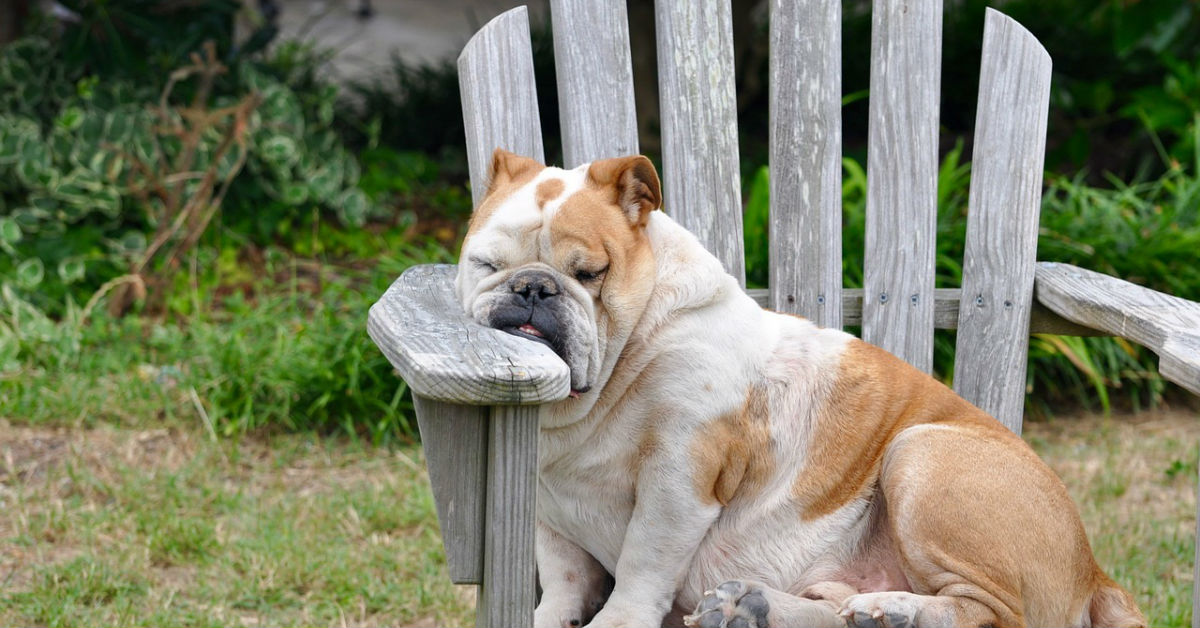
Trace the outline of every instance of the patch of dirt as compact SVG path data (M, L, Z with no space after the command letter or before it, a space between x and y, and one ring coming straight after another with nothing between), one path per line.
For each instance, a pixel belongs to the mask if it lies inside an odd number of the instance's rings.
M0 424L0 487L10 487L16 484L30 484L47 479L49 471L66 463L83 464L96 469L110 467L116 463L142 468L177 469L194 453L194 437L186 432L165 429L143 430L119 429L105 426L84 430L56 427L31 427Z
M405 452L365 449L358 451L339 444L331 451L305 437L244 438L237 442L210 443L202 433L175 428L136 430L102 426L90 429L15 426L0 420L0 494L19 485L29 485L45 481L52 471L67 465L82 467L103 476L116 467L154 471L176 471L199 455L218 455L230 463L221 470L252 491L263 483L283 484L305 494L330 492L352 483L373 482L381 465L399 465L424 474L424 461Z
M1115 412L1109 417L1094 413L1082 412L1064 415L1047 421L1025 422L1024 434L1079 440L1095 434L1098 428L1105 425L1118 430L1125 436L1137 437L1140 433L1191 439L1193 443L1200 442L1200 412L1186 409L1161 408L1136 413L1128 412Z
M1191 410L1159 409L1140 413L1121 413L1108 417L1092 414L1063 417L1048 422L1026 423L1025 435L1064 482L1083 510L1086 519L1097 500L1111 511L1102 514L1120 521L1145 520L1174 521L1179 534L1191 536L1194 532L1200 449L1200 413Z

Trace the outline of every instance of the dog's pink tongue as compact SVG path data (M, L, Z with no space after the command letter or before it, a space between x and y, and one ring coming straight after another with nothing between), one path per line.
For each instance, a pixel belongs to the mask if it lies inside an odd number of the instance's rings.
M523 332L540 338L544 336L540 331L531 325L527 323L519 327L518 329Z

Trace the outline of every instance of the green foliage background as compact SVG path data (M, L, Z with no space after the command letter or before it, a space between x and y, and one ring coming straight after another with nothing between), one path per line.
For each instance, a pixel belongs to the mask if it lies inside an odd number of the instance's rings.
M25 36L0 50L0 415L45 422L130 421L131 413L203 415L217 435L277 429L339 431L382 441L415 438L406 389L364 333L366 309L398 273L410 264L451 260L470 208L456 76L452 65L408 66L396 60L391 76L341 88L322 77L328 54L294 42L274 42L267 26L237 46L232 39L234 0L167 3L150 0L65 1L82 18L78 24L31 23ZM942 100L943 152L939 186L938 286L959 285L979 51L984 6L997 6L1035 32L1056 60L1039 258L1075 263L1189 298L1200 299L1200 216L1200 10L1193 0L947 2ZM169 278L160 297L125 319L111 319L102 306L112 285L146 248L158 214L155 198L136 193L138 163L165 168L183 148L156 127L163 86L205 41L212 41L228 70L205 97L187 79L177 84L168 109L227 106L255 93L262 101L248 123L247 160L198 248L177 266L154 269ZM1066 404L1148 406L1172 391L1154 372L1154 356L1122 340L1036 336L1031 343L1030 402L1034 414ZM845 55L844 252L846 285L861 286L865 184L866 57ZM748 96L742 106L748 272L751 284L766 282L765 102ZM552 42L547 28L535 28L535 63L550 155L558 154ZM844 42L866 42L870 2L844 2ZM952 373L953 335L938 332L935 369ZM207 167L219 136L205 136L196 169Z

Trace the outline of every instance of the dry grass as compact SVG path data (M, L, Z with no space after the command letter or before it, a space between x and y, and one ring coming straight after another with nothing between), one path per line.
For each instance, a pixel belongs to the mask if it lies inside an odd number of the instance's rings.
M1200 441L1200 413L1179 410L1149 412L1105 418L1092 415L1060 418L1049 422L1026 424L1025 438L1063 479L1080 510L1099 563L1109 574L1133 593L1153 626L1190 626L1192 612L1191 598L1196 527L1197 464Z
M449 584L420 449L380 450L345 441L303 435L211 443L201 429L76 429L17 427L0 422L0 581L0 625L200 625L449 626L473 624L474 590ZM1200 416L1193 412L1157 412L1110 418L1082 416L1026 425L1026 437L1065 480L1081 509L1101 565L1133 591L1155 626L1187 626L1189 620Z
M0 625L80 626L85 625L361 625L470 625L474 591L449 584L424 468L418 448L385 451L305 435L213 444L200 431L91 429L77 430L0 426L0 531Z

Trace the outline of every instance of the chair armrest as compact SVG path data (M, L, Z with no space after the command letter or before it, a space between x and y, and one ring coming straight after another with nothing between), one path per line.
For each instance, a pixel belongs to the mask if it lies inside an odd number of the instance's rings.
M1161 376L1200 396L1200 304L1145 288L1129 282L1067 264L1040 261L1037 265L1035 279L1035 295L1038 301L1067 320L1114 335L1130 339L1154 351L1160 357L1159 370Z
M454 290L455 265L422 265L408 268L369 310L368 331L372 339L416 394L436 400L460 404L481 405L541 404L566 398L570 390L569 368L554 352L544 345L476 324L464 311Z

